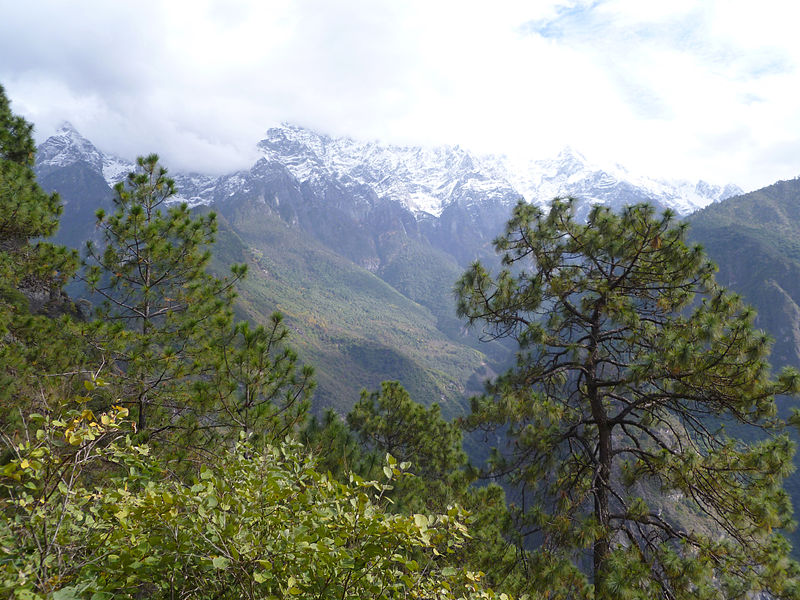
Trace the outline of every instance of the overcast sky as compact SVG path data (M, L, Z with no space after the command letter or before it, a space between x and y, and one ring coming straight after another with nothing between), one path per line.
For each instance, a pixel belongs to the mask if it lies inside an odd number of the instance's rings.
M378 0L239 0L147 1L32 0L4 3L0 31L0 77L15 110L34 122L40 142L67 119L100 148L129 158L156 150L170 169L220 173L252 164L255 144L269 127L286 121L332 134L402 144L456 144L479 151L545 158L568 144L600 162L617 162L640 174L735 183L748 190L800 175L800 4L783 0L686 2L679 0L512 1Z

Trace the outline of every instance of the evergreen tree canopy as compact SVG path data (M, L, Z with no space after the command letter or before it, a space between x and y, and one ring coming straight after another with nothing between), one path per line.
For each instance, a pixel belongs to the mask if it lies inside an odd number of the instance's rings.
M4 89L0 85L0 427L9 419L18 419L18 401L23 397L28 409L33 398L43 399L48 395L42 381L35 377L34 372L54 373L70 370L76 350L69 340L69 331L59 322L41 315L45 313L54 316L72 311L71 305L61 291L62 285L72 277L77 266L77 257L73 251L37 239L55 233L62 207L58 195L45 193L38 184L32 168L35 150L31 124L12 113Z
M63 280L71 275L75 266L74 255L61 248L42 243L30 243L36 238L47 237L56 231L62 208L58 194L46 194L38 184L32 168L35 154L35 147L32 135L32 125L12 113L4 89L0 85L0 249L2 260L3 287L18 287L24 283L33 286L31 278ZM58 274L58 269L68 269L68 273Z
M10 103L1 84L0 87L0 160L7 161L30 167L34 165L35 145L32 134L33 126L23 118L12 113L10 109Z
M361 397L347 417L348 424L368 446L390 454L401 461L412 463L412 471L427 479L442 479L465 464L466 456L462 449L462 438L460 428L442 419L438 405L434 404L427 409L411 399L407 391L397 381L385 381L378 392L362 391Z
M780 432L773 395L797 392L799 375L788 371L773 380L767 360L769 340L753 327L753 311L713 281L714 266L699 248L684 244L685 225L675 224L671 212L657 218L652 207L637 204L617 215L602 207L593 208L585 225L574 221L572 199L555 199L548 213L520 202L503 235L494 242L506 268L493 277L477 262L460 279L458 312L493 337L510 336L520 343L516 366L487 386L485 396L474 399L469 427L500 428L509 444L497 450L491 465L494 475L509 477L520 499L520 528L537 545L532 572L549 597L640 598L744 598L756 591L768 590L774 597L800 597L798 565L790 559L788 542L775 531L791 524L791 506L781 480L792 468L793 444ZM748 444L727 434L727 429L757 432Z
M531 591L526 573L526 553L516 541L518 537L513 530L503 491L499 485L474 486L474 469L468 467L466 454L462 449L462 433L458 425L444 420L436 403L426 408L413 400L398 381L382 382L381 390L370 393L364 390L359 401L347 416L347 421L368 453L389 454L410 465L409 470L415 473L416 477L397 480L391 493L394 510L405 512L440 510L454 503L465 507L470 513L471 539L457 552L448 558L451 563L481 570L490 586L521 596ZM351 456L348 461L357 466L371 464L365 461L354 461ZM346 447L335 450L340 454Z
M215 214L194 216L184 203L169 202L176 192L174 182L159 163L157 154L137 159L138 169L115 188L115 210L110 216L99 210L96 217L104 239L102 249L88 243L85 277L91 289L104 299L98 313L99 323L115 325L106 331L105 347L112 348L120 395L131 403L139 431L151 435L173 429L190 430L200 425L198 418L208 407L198 407L191 393L191 380L210 367L221 334L230 330L232 319L233 282L244 274L244 266L233 266L231 279L221 280L206 272L216 228Z
M315 384L312 366L300 364L296 352L286 344L289 332L280 313L272 313L268 326L259 325L252 328L247 321L237 322L233 328L232 335L222 340L214 355L209 375L196 383L197 397L208 398L208 405L214 407L215 436L222 435L234 440L242 433L268 443L277 442L294 433L305 422Z

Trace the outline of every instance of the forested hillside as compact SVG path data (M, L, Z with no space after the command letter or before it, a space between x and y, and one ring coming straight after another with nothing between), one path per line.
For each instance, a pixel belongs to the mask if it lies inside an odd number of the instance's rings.
M0 441L0 589L15 598L565 598L800 598L800 569L782 532L791 525L791 503L782 482L793 468L793 448L774 400L800 392L800 373L770 368L768 339L754 325L755 313L714 280L715 267L698 247L686 244L687 226L643 203L616 209L557 198L545 209L520 201L493 247L498 256L463 269L448 254L389 214L380 235L368 232L337 253L330 240L348 241L344 208L325 223L320 206L287 204L261 192L231 197L215 212L176 201L178 188L156 155L142 156L111 192L85 165L39 173L44 184L63 187L73 230L61 233L88 241L79 254L51 241L64 208L59 195L44 191L35 175L31 125L13 115L0 87ZM468 465L461 432L486 434L485 452L497 445L484 470ZM464 393L478 388L480 374L490 380L464 417L453 421ZM338 410L309 412L317 380L326 391L316 399ZM378 253L378 264L357 266L357 258L365 251ZM498 376L507 347L516 350L516 362ZM90 302L77 302L64 291L85 289ZM457 309L442 308L454 283ZM400 373L406 384L379 380L384 373ZM479 335L467 338L453 311ZM99 196L86 203L77 189L91 189ZM371 217L383 215L379 201L370 205ZM461 236L470 219L451 227Z
M775 340L772 357L775 366L791 365L800 368L800 253L800 181L790 179L709 207L690 216L690 239L701 243L719 267L718 280L740 293L757 309L756 325L767 331Z
M190 214L184 205L166 204L176 189L155 155L140 158L136 172L117 187L109 212L98 212L98 242L87 249L82 267L75 252L37 239L54 233L62 209L59 196L42 192L32 172L34 151L30 125L12 114L0 87L0 360L3 382L0 415L0 589L13 598L253 598L286 597L350 598L381 597L492 598L478 566L491 550L498 584L518 567L502 558L509 553L497 526L502 524L502 494L496 487L470 491L461 475L460 432L442 421L437 409L428 413L393 387L384 391L417 427L390 442L397 458L383 451L389 443L371 435L378 426L362 417L386 412L379 395L363 397L360 419L351 433L332 415L321 428L306 419L314 372L299 364L278 314L264 328L233 319L233 285L245 275L246 266L236 264L224 278L206 272L216 232L216 216ZM76 275L102 300L91 317L76 309L61 288ZM437 448L445 459L431 475L407 476L408 460ZM487 523L470 539L465 524L467 514L453 502L474 505ZM480 501L492 497L495 509Z
M418 230L411 213L390 202L377 202L365 225L354 218L349 204L356 202L331 182L328 197L338 194L338 207L324 204L277 165L259 162L248 175L236 175L222 182L212 209L218 212L218 233L210 269L223 275L233 263L246 263L250 268L250 276L239 285L236 310L253 322L265 323L272 311L282 311L300 356L317 367L316 413L330 406L345 414L364 388L374 389L385 379L398 379L417 397L441 403L446 414L452 417L465 411L467 397L482 390L482 382L510 359L510 347L480 342L479 336L466 331L455 315L452 287L461 269L454 257L434 247ZM94 212L99 208L109 209L113 193L104 177L110 160L70 127L40 146L36 170L43 189L58 192L66 207L55 240L82 251L87 240L97 239ZM176 184L176 192L189 196L198 179L182 176ZM81 281L73 281L67 288L77 298L90 296ZM209 210L203 205L196 206L197 215ZM111 171L117 177L118 160ZM470 227L468 219L459 230Z

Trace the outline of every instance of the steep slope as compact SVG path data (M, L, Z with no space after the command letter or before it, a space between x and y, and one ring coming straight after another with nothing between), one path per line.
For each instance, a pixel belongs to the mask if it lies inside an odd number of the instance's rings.
M718 186L702 181L697 182L660 180L633 174L620 165L601 166L590 162L578 151L567 146L555 158L514 164L503 159L503 169L508 172L510 181L529 201L545 206L554 196L571 195L584 201L583 211L593 204L603 204L616 210L627 204L646 202L662 208L668 208L680 215L685 215L713 203L741 193L741 189L734 185Z
M449 291L459 269L448 256L435 256L435 249L407 245L402 220L406 213L377 200L374 216L385 240L378 243L368 228L362 228L361 237L353 235L347 210L328 209L303 195L302 186L280 165L259 161L252 171L233 174L222 179L180 175L175 179L187 189L214 181L215 209L219 210L221 225L215 253L215 269L224 273L233 262L248 262L251 274L241 287L237 309L242 316L259 323L276 310L284 313L294 332L293 343L305 361L315 365L319 386L315 401L316 409L332 406L344 413L357 399L361 388L377 388L382 380L399 379L420 401L441 403L449 416L464 411L463 398L478 391L482 378L475 374L487 372L487 356L461 341L461 325L451 316L452 302ZM59 241L79 249L96 234L94 213L99 208L111 208L112 184L124 178L132 163L107 158L68 124L41 147L37 165L40 181L47 190L59 191L65 204ZM377 265L377 247L381 246L387 278L395 282L398 290L315 239L306 230L315 230L328 244L349 243L354 257L366 249L362 262ZM402 239L392 233L396 227L402 232ZM467 341L478 347L477 339L466 337ZM81 293L75 284L71 292Z
M111 205L112 190L103 174L104 156L93 144L81 136L69 123L65 123L58 132L38 148L35 171L40 185L49 192L57 191L61 198L64 208L60 221L60 226L55 238L57 242L76 248L82 248L85 242L93 236L96 212L98 208L108 209Z
M719 266L718 281L739 293L759 311L755 325L766 330L775 340L771 362L777 367L788 365L800 368L800 179L781 182L754 192L730 199L695 213L688 220L691 225L689 238L702 244L709 255Z
M756 326L767 332L774 340L771 361L776 370L788 366L800 369L800 178L778 183L706 208L690 216L689 238L702 244L719 268L717 278L719 282L742 295L743 299L757 309ZM796 471L787 478L785 486L791 497L795 507L800 506L800 472ZM799 404L796 398L779 398L779 408L784 415ZM788 534L793 544L795 555L800 555L800 531L796 530Z
M298 347L304 359L315 366L319 383L316 408L333 406L343 413L356 401L362 388L376 389L382 380L399 379L415 398L439 402L450 417L464 411L463 398L479 389L468 389L467 384L473 374L485 366L486 358L482 353L449 338L437 328L437 318L431 311L405 296L373 274L347 261L272 214L251 203L232 201L221 207L222 227L217 245L218 269L234 261L248 262L250 274L240 287L238 306L241 316L262 323L273 309L283 313L293 333L293 344Z
M482 379L509 359L509 348L479 341L479 332L466 332L454 312L453 284L468 263L476 258L495 260L491 241L502 230L512 207L522 196L541 204L555 194L581 193L585 207L600 202L613 206L648 199L683 210L719 199L727 192L719 188L669 184L633 177L619 167L615 172L598 170L575 151L565 151L558 158L513 168L504 157L479 157L459 147L424 148L389 146L321 135L300 127L284 126L270 130L258 146L264 156L249 169L218 177L196 174L175 174L180 200L199 207L208 205L222 215L217 269L242 259L251 265L251 276L242 289L240 311L257 322L276 309L286 313L297 334L297 343L309 362L316 364L320 379L319 402L344 408L355 400L360 387L375 387L383 379L401 379L421 402L444 401L453 411L470 386L477 392ZM133 163L101 152L68 124L40 147L36 170L46 188L59 191L66 202L60 240L77 248L94 234L94 210L108 207L112 187L133 168Z
M579 215L587 213L591 205L601 203L614 209L637 202L649 202L661 208L669 208L682 215L741 192L736 186L714 186L701 181L695 184L683 181L667 182L633 175L618 165L608 169L592 164L578 152L567 148L552 160L514 162L503 156L479 156L457 146L429 148L383 145L344 138L333 138L296 126L285 125L269 130L258 146L268 162L284 166L306 191L329 206L342 207L342 196L349 198L350 217L359 223L365 223L377 199L389 201L408 211L418 222L419 228L405 226L435 247L452 256L463 267L473 259L491 257L491 241L501 230L513 206L521 198L545 207L554 196L574 195L580 200Z
M579 152L567 147L556 158L545 160L513 161L504 156L477 155L457 146L443 146L432 148L393 146L342 138L333 138L297 126L285 125L269 130L258 146L268 160L280 162L300 181L311 181L334 177L344 185L368 185L380 198L392 198L419 216L426 215L440 216L450 204L475 205L503 203L513 205L519 197L543 206L557 195L575 195L590 203L601 202L615 207L639 201L647 201L683 214L741 192L736 186L714 186L704 182L666 181L633 175L619 165L606 168L591 163Z

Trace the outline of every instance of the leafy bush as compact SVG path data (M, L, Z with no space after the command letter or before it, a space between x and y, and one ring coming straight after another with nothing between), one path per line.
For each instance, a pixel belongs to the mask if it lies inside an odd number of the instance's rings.
M481 574L448 565L443 559L470 537L462 522L466 514L455 505L439 515L393 515L385 511L385 497L392 481L405 477L404 466L388 455L384 471L389 482L382 484L351 476L349 482L341 483L318 471L302 445L288 442L258 450L244 441L213 465L204 466L191 485L169 478L145 446L135 446L125 433L124 408L96 416L88 410L76 410L62 420L35 416L42 426L25 442L13 445L15 458L4 466L0 475L3 497L0 503L0 589L16 598L139 598L283 598L287 597L320 598L497 598L480 585Z

